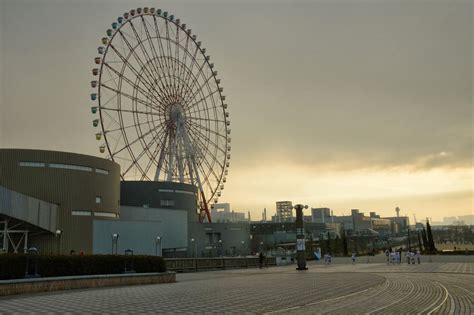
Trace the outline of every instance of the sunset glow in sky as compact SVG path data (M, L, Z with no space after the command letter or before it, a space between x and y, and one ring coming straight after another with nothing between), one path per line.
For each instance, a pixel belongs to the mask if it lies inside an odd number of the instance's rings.
M99 40L117 17L132 8L143 6L162 8L174 14L191 27L212 57L226 92L232 122L232 156L228 179L220 202L230 202L234 210L252 213L252 219L260 219L264 206L271 215L278 200L290 200L316 207L330 207L338 216L356 207L364 212L376 211L383 215L395 215L395 207L400 206L402 214L441 221L442 217L473 214L474 195L473 138L473 1L437 1L366 0L362 1L258 0L253 1L217 0L112 1L0 0L0 147L30 148L69 151L100 156L90 113L90 74Z

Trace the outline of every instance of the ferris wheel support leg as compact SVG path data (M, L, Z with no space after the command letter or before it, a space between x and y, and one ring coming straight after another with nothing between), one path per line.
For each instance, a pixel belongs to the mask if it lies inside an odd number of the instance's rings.
M183 163L184 163L183 159L184 144L184 140L182 134L181 136L182 130L181 131L182 127L181 128L182 122L180 118L177 128L176 139L176 150L177 154L176 159L177 159L178 171L181 184L182 183L184 183L184 168Z
M172 181L173 170L174 158L174 143L175 139L173 139L172 135L170 135L169 144L170 151L169 153L169 157L168 174L167 179L168 181Z
M203 191L201 189L202 205L202 206L200 210L199 218L201 223L203 223L203 211L204 213L204 214L207 218L209 223L212 223L210 214L205 196Z
M165 144L167 140L168 134L168 132L166 132L165 137L163 141L163 145L161 149L157 168L155 173L155 177L154 180L159 182L160 172L163 166L164 158L165 160L165 148L166 148Z

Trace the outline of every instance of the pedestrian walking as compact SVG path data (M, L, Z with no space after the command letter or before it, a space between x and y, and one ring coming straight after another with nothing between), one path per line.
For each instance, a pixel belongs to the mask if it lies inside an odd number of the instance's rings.
M416 255L418 265L419 263L420 265L421 255L420 250L417 250Z
M354 253L352 253L352 258L351 256L352 262L353 266L354 265L356 260L356 254Z
M263 266L264 257L262 252L260 252L259 255L259 268L261 269Z
M387 265L389 265L389 261L390 257L389 258L390 254L388 248L385 252Z
M414 252L410 252L410 254L411 264L415 265L415 253Z

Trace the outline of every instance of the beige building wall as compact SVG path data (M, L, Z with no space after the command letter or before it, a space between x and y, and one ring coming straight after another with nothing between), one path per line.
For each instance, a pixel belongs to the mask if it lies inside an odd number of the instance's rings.
M64 152L20 149L0 149L0 185L23 194L51 203L58 205L57 222L58 229L63 231L60 242L61 253L69 253L71 249L77 252L92 253L92 238L93 220L118 220L120 205L120 169L119 165L111 161L92 156ZM59 239L50 233L46 232L31 236L30 245L37 247L41 253L57 253ZM73 215L78 213L84 215Z

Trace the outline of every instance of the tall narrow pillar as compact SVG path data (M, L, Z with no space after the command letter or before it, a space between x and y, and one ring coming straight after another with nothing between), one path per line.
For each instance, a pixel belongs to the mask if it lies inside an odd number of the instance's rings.
M304 227L303 212L303 208L306 209L309 207L306 204L305 206L298 204L294 206L296 213L296 223L295 221L296 229L296 234L297 262L298 265L297 270L307 270L306 264L305 251L305 242Z

